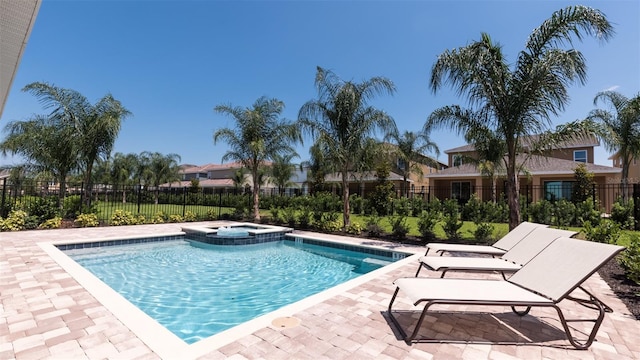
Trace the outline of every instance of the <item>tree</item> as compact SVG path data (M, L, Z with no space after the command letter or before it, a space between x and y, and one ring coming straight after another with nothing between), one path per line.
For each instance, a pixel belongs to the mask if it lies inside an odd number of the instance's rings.
M136 172L139 166L139 157L135 154L124 154L118 152L113 156L109 177L111 183L114 187L114 191L117 191L118 185L122 185L122 203L126 203L126 186L132 184L136 175Z
M271 166L270 172L271 176L271 180L276 186L278 190L278 195L283 195L286 188L294 185L291 179L296 169L296 165L291 163L291 160L295 157L300 157L295 153L284 155L278 155L273 158L273 162Z
M571 47L573 39L581 40L584 34L606 40L614 34L612 26L600 11L584 6L572 6L557 11L530 34L524 50L520 52L512 71L503 54L501 46L493 42L488 34L483 33L480 40L463 47L443 52L432 67L430 85L434 93L446 83L451 84L459 94L467 96L471 109L465 109L455 105L438 109L429 116L426 125L432 128L448 125L463 135L470 129L487 128L493 131L505 145L504 163L507 179L507 194L509 209L509 228L514 229L520 222L519 187L518 170L522 165L517 163L517 155L523 152L525 138L531 140L531 135L543 133L550 129L552 116L557 116L569 101L567 87L574 82L586 83L586 61L579 51ZM531 149L553 148L552 140L558 140L558 137L544 137L544 142L530 144ZM567 50L560 47L569 44Z
M576 205L585 201L594 197L594 186L595 182L594 179L594 174L588 171L587 166L583 163L579 163L574 170L575 183L574 183L572 191L572 202Z
M594 100L594 106L600 101L607 103L611 106L611 111L607 110L599 109L592 110L589 114L588 119L597 121L600 125L598 131L599 137L604 144L607 150L616 152L620 159L622 166L621 183L623 199L628 199L629 170L632 160L640 158L640 94L630 99L619 93L614 91L605 91L597 94Z
M423 154L432 151L439 155L439 149L436 143L429 138L428 131L424 130L419 132L406 131L401 135L397 133L392 133L387 137L397 146L393 150L393 155L398 159L398 168L403 178L403 195L408 198L409 191L408 180L413 173L421 177L424 175L420 165L428 165L437 168L437 163Z
M155 191L154 203L158 205L159 189L161 184L169 183L180 180L179 171L179 162L181 158L178 154L168 154L164 155L158 152L151 153L149 152L143 152L143 158L147 160L146 169L144 172L146 175L146 181L147 186L151 186Z
M294 124L285 120L281 120L280 116L284 108L284 103L280 100L261 97L255 101L251 108L234 107L230 105L219 105L214 108L216 112L231 116L236 122L237 127L233 129L229 128L222 128L215 131L213 137L214 144L221 140L226 142L230 149L222 156L222 161L233 160L241 163L250 172L253 183L253 217L255 221L260 220L259 205L259 196L261 184L260 177L260 170L265 166L266 162L273 159L277 156L284 156L295 152L293 145L302 141L299 128Z
M66 180L68 175L77 165L77 158L73 127L53 116L46 116L38 115L29 120L8 123L5 130L8 134L0 145L3 156L8 153L21 155L39 172L51 172L59 184L58 201L61 208L66 191Z
M397 131L394 120L386 113L369 105L368 101L378 94L392 94L396 91L393 83L388 79L381 77L374 77L359 83L339 79L333 72L317 67L315 82L319 98L315 100L310 100L301 107L298 118L304 130L309 133L315 138L315 143L323 154L325 161L333 163L341 176L343 208L343 230L350 226L349 192L348 179L349 173L358 167L358 161L362 156L362 150L369 138L373 136L380 129L385 135Z
M234 194L241 194L245 184L246 184L245 171L244 167L239 169L235 170L233 174L232 179L234 187Z

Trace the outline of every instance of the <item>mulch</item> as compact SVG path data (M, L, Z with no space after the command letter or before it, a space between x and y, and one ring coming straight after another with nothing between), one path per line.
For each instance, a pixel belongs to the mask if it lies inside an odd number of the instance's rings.
M640 286L626 277L624 271L616 259L612 259L599 270L598 273L622 302L626 305L630 312L636 319L640 320Z

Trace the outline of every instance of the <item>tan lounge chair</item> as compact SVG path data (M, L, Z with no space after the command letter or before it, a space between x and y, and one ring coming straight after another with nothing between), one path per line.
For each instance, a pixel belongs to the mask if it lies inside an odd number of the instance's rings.
M552 307L556 310L569 342L577 349L587 349L593 342L605 315L603 303L591 295L587 299L574 297L570 294L603 265L625 248L619 246L562 237L555 240L507 280L421 278L417 277L397 279L394 283L397 287L388 306L388 315L405 340L409 344L415 341L421 327L430 307L441 304L483 305L510 306L515 313L521 316L527 315L531 307ZM408 336L394 315L392 307L400 291L416 306L425 303L413 332ZM566 319L558 304L564 300L574 301L588 308L598 310L598 316L594 319ZM592 322L593 326L585 342L574 338L568 325L569 322ZM527 310L517 311L515 306L524 306Z
M491 257L480 257L458 256L454 257L446 256L424 256L419 259L420 263L415 276L418 276L422 268L426 267L432 270L442 272L441 277L445 276L446 272L451 271L494 272L501 272L504 278L506 279L505 273L511 273L518 270L557 238L574 236L577 232L568 230L564 230L544 227L537 227L525 236L499 258Z
M473 245L442 243L430 243L426 244L427 249L425 255L431 250L442 255L446 252L461 252L481 254L496 256L501 256L505 253L532 231L539 227L548 227L548 225L528 222L523 222L516 227L495 243L492 245Z

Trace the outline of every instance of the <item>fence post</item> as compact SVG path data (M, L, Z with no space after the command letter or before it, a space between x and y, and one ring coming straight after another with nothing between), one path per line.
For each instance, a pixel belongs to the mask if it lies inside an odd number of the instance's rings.
M0 208L0 217L5 217L8 215L5 211L6 192L7 182L7 177L3 178L3 188L1 201Z
M185 187L183 187L183 211L182 215L184 219L185 213L186 208L187 190L187 188Z
M222 199L222 195L223 191L224 190L220 189L219 198L219 206L218 219L220 219L221 215Z
M137 210L138 214L140 213L141 197L142 186L139 184L138 183L137 190Z

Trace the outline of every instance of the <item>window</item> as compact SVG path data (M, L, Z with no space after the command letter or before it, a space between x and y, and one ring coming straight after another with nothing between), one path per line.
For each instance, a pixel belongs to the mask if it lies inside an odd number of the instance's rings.
M586 163L587 161L587 151L585 150L575 150L574 153L574 161L578 162L582 162Z
M397 168L401 170L406 171L407 169L407 165L404 159L398 158L397 161Z
M451 182L451 199L457 199L459 203L463 204L467 202L470 198L471 192L471 187L470 182Z
M463 164L462 157L463 156L458 155L454 155L453 158L453 166L461 166Z
M574 181L544 181L545 200L554 201L558 200L563 199L571 200L573 191Z

